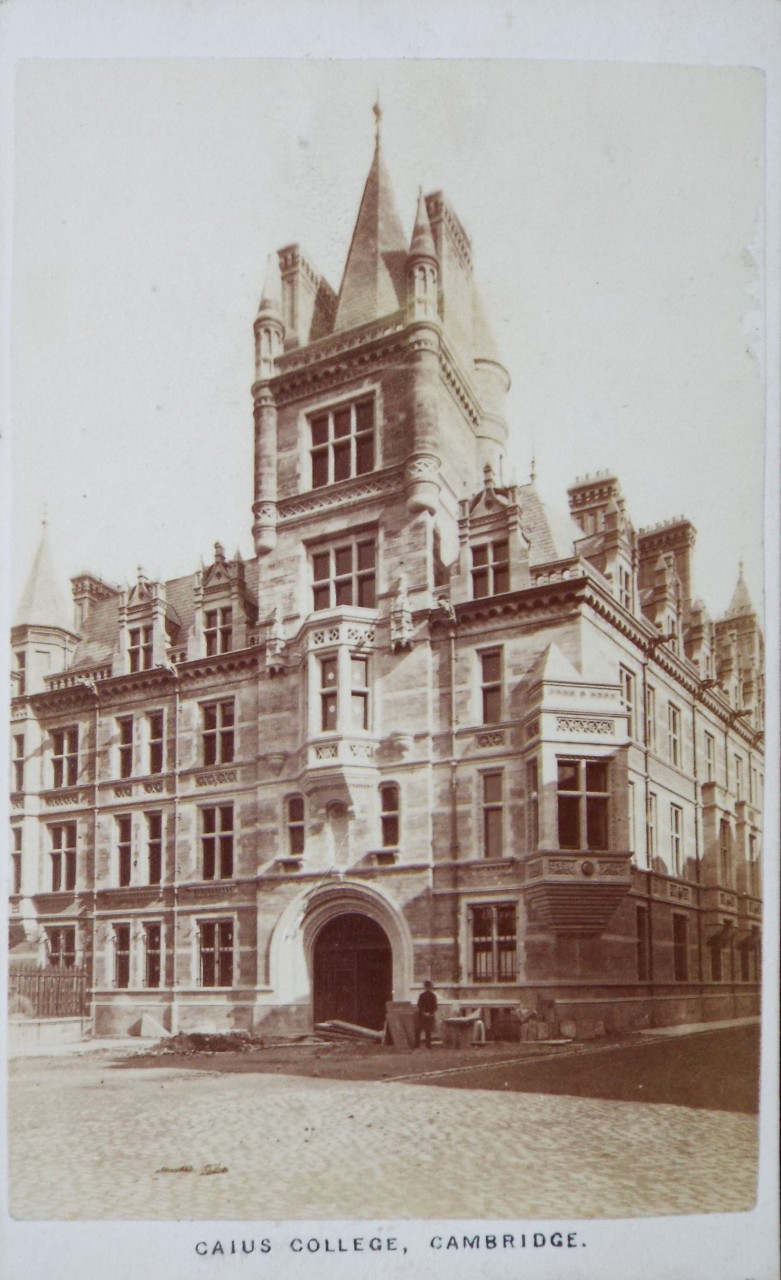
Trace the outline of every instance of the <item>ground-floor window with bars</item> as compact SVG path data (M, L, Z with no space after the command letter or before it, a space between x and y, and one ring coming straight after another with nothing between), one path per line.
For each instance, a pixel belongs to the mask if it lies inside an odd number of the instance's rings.
M517 970L517 912L515 903L496 903L470 907L470 923L472 966L472 982L514 982Z
M160 988L161 982L162 925L157 922L145 922L144 927L144 984L147 988Z
M201 921L199 925L200 983L202 987L229 987L233 985L233 920L217 920Z
M51 926L46 929L47 959L48 966L54 968L73 968L76 960L76 932L74 926Z

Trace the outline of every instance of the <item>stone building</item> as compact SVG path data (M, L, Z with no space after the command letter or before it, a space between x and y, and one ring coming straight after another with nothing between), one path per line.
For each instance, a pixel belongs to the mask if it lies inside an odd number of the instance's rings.
M172 582L138 581L123 591L86 573L73 579L73 608L60 599L43 538L12 627L11 944L43 965L86 968L97 1034L120 1033L145 1012L172 1029L207 1027L300 1031L333 1016L379 1028L387 999L413 999L431 976L445 1005L482 1005L494 1030L519 1005L581 1037L620 1027L747 1014L758 1010L764 642L741 575L728 615L714 623L693 593L690 565L694 528L683 518L635 531L615 476L603 473L578 479L568 491L569 513L549 511L531 483L509 482L505 404L510 379L495 347L474 280L470 239L442 192L419 198L410 240L396 212L378 138L338 295L294 244L271 260L255 327L253 560L215 548L213 563Z

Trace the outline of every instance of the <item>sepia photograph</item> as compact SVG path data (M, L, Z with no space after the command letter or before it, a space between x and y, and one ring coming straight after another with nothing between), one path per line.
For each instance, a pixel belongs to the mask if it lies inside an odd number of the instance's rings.
M737 1242L759 1220L760 1094L775 1086L760 1057L764 959L774 975L777 875L777 756L775 617L768 621L766 503L778 467L766 417L767 78L761 67L578 57L278 56L23 56L14 64L13 129L6 623L8 630L7 1222L18 1280L34 1228L56 1240L129 1242L118 1274L133 1278L132 1232L173 1224L185 1242L159 1275L186 1277L218 1264L301 1276L344 1263L352 1275L611 1275L773 1280L774 1269L632 1269L588 1254L602 1222L694 1221Z

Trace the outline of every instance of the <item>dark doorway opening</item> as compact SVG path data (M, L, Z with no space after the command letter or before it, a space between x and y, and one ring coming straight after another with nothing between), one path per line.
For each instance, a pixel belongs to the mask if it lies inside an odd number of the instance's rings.
M336 1019L379 1030L384 1026L386 1002L392 997L392 951L387 935L375 921L359 913L351 912L337 916L323 927L315 942L313 964L314 1021L319 1022Z

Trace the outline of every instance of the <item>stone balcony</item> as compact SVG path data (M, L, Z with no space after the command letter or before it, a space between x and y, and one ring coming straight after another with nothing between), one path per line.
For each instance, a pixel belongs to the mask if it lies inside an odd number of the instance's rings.
M523 894L532 919L556 934L598 935L604 931L616 908L631 886L631 852L583 852L540 851L526 856L522 861L524 875Z

